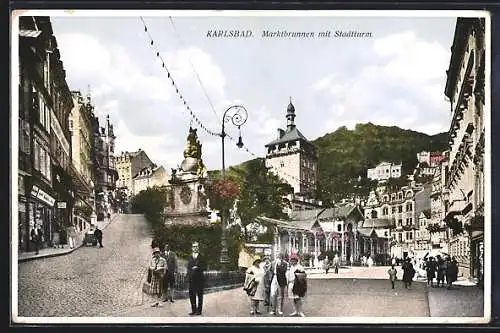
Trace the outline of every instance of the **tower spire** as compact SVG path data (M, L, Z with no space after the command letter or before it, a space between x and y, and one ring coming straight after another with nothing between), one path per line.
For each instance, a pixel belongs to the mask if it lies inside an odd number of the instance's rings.
M296 115L295 114L295 108L293 104L292 103L292 98L290 95L290 100L289 104L287 108L286 119L287 117L287 131L290 131L294 129L295 127L294 120Z

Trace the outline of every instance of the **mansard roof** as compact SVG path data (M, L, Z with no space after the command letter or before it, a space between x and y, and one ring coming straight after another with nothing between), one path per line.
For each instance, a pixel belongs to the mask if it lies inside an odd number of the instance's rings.
M344 205L331 208L328 208L323 211L319 217L320 220L333 219L333 218L344 219L346 218L353 213L357 212L360 217L363 218L363 214L360 209L358 205L351 203L349 203Z
M267 147L273 145L295 141L300 140L309 143L309 142L301 132L295 127L289 131L286 131L284 135L281 138L274 140L264 146Z
M299 210L293 212L290 217L292 221L302 221L315 220L325 211L324 207L323 209Z
M368 218L370 219L365 219L362 225L362 228L388 228L394 226L394 219L388 218Z

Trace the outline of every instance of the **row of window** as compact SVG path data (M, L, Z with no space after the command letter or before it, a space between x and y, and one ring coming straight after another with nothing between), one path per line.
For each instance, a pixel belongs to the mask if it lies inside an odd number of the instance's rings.
M47 180L51 181L51 161L48 149L47 149L41 144L36 140L34 140L34 166L35 170L40 171Z
M413 221L413 218L406 218L405 225L407 226L412 225ZM398 219L398 221L397 226L399 227L403 226L403 221L402 219Z
M33 109L39 111L37 112L39 117L38 121L47 132L50 133L50 125L51 127L50 118L50 113L51 113L49 108L45 103L45 101L42 95L33 87Z
M413 231L408 231L404 232L398 232L394 234L393 233L393 238L400 242L413 240ZM405 236L404 238L402 237Z
M403 205L398 205L400 206L395 206L391 207L391 213L393 214L398 213L402 213L403 211ZM406 207L406 212L412 212L413 210L413 204L411 203L407 203L405 209ZM382 215L389 215L389 207L383 207L382 211Z
M400 192L396 195L396 193L392 193L390 197L391 199L391 201L396 199L397 197L397 200L403 200L403 194L404 193ZM413 196L413 192L411 191L407 191L406 194L406 198L410 198ZM389 202L389 195L384 195L383 198L383 202Z

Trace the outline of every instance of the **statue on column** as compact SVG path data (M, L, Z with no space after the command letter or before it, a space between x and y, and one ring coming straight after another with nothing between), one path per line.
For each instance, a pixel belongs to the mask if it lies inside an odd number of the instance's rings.
M197 134L197 129L190 127L189 130L186 147L183 154L185 158L180 168L185 172L192 172L200 176L204 176L206 172L206 168L202 160L202 145L198 139Z

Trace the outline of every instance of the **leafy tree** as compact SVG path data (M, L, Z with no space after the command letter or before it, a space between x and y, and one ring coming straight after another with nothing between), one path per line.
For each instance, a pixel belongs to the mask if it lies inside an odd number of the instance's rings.
M352 194L365 193L373 185L364 180L365 184L357 184L351 180L359 178L366 178L367 169L375 167L379 163L383 161L403 164L402 171L404 177L412 172L417 164L416 154L421 151L445 151L448 147L447 133L441 133L431 136L421 133L392 126L380 126L369 123L365 124L357 124L353 130L349 130L344 126L313 141L318 151L318 171L319 177L318 181L317 198L329 205L333 200L337 201Z
M283 219L288 219L284 210L289 203L285 196L293 191L292 187L283 181L277 176L269 171L265 164L264 159L256 159L248 162L244 165L240 171L242 176L241 191L240 196L237 202L237 211L240 218L245 240L248 241L251 237L247 232L247 226L255 222L256 216L265 216L270 218ZM270 242L274 237L274 232L272 228L267 228L266 232L260 236L260 241L265 241Z

